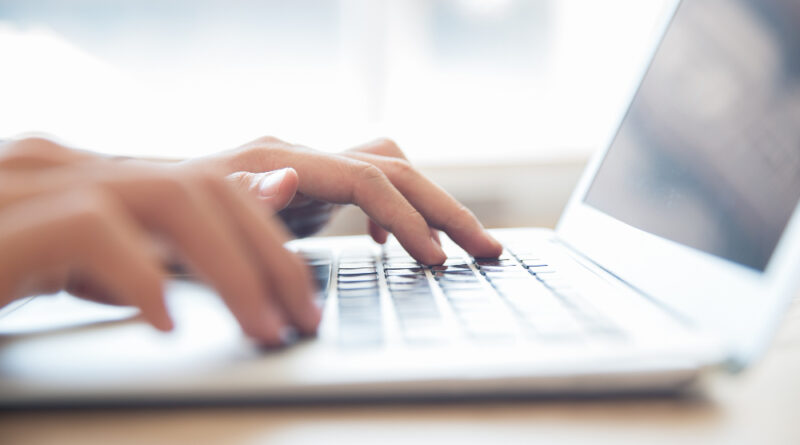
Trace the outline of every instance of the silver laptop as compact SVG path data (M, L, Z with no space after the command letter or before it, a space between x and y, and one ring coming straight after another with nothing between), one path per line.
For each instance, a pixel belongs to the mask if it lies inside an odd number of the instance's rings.
M106 308L60 295L31 298L4 308L0 321L0 404L7 406L112 403L268 402L373 398L502 396L680 391L710 369L738 370L751 364L764 350L797 286L800 268L800 218L795 215L800 188L800 6L791 0L686 0L678 6L614 140L590 162L556 229L507 229L494 232L507 248L499 259L470 258L453 244L445 245L450 258L443 266L422 267L392 242L380 247L362 237L308 239L291 243L308 261L319 280L324 313L318 336L281 350L262 350L246 339L218 297L202 284L177 280L169 284L169 305L178 325L175 333L161 334L132 317L131 309Z

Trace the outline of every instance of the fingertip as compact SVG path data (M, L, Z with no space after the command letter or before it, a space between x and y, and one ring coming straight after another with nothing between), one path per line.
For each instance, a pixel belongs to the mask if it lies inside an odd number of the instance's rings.
M156 329L162 332L167 333L173 331L175 326L173 320L169 316L165 316L157 321L150 321Z
M321 309L312 299L309 304L302 324L300 327L302 333L308 335L316 333L318 327L321 321L322 315Z
M164 332L171 332L174 328L174 324L165 307L162 304L162 307L157 309L155 308L147 309L140 307L141 315L149 324L159 331Z
M488 250L495 256L499 256L503 253L504 248L501 242L499 241L492 235L488 231L484 231L486 237L488 242Z
M428 266L441 265L446 261L447 257L441 246L431 239L431 248L425 256L425 258L421 259L421 262Z
M388 232L372 220L370 219L368 222L368 231L370 235L375 242L379 244L385 244L388 239Z
M255 322L243 324L242 328L245 334L263 346L274 347L284 346L285 331L288 328L282 319L270 311L265 311L257 318Z
M456 243L460 245L467 253L474 257L491 258L495 258L500 256L504 249L503 245L485 229L481 229L470 236L463 236L455 239Z
M150 297L140 300L139 307L142 314L149 323L158 330L162 332L171 332L174 328L174 323L170 315L165 301L164 278L160 272L154 271L153 273L155 277L149 290L143 291L143 295L150 295Z

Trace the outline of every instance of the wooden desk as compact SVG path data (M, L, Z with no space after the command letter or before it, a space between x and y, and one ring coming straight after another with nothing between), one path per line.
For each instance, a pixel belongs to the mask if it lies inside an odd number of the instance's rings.
M740 375L715 375L709 378L702 395L694 398L584 401L531 401L431 404L303 406L299 407L162 409L158 410L70 411L0 413L0 443L7 444L188 444L220 443L229 444L287 444L291 443L358 444L472 444L495 443L506 445L527 443L568 444L574 443L721 444L739 443L756 444L800 444L800 301L796 301L785 319L781 330L770 351L755 367Z

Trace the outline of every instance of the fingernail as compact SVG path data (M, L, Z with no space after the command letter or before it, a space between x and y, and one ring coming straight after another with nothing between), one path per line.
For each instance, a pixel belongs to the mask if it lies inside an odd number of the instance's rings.
M262 173L259 182L258 189L259 196L262 198L268 198L277 195L279 192L280 186L285 177L287 169L283 169Z

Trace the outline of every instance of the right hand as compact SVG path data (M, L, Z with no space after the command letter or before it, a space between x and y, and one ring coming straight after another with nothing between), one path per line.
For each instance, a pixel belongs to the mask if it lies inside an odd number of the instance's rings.
M235 189L217 169L180 164L163 164L114 160L72 150L42 139L28 139L0 145L0 307L18 297L66 289L90 299L140 307L143 317L159 330L170 330L173 325L164 303L163 287L165 278L160 262L152 247L154 239L164 242L181 255L194 272L217 290L246 333L263 344L280 345L294 327L303 333L314 333L320 319L320 311L313 301L312 281L302 261L282 246L289 237L281 225L265 214L254 198ZM19 153L44 153L41 157L23 156Z

